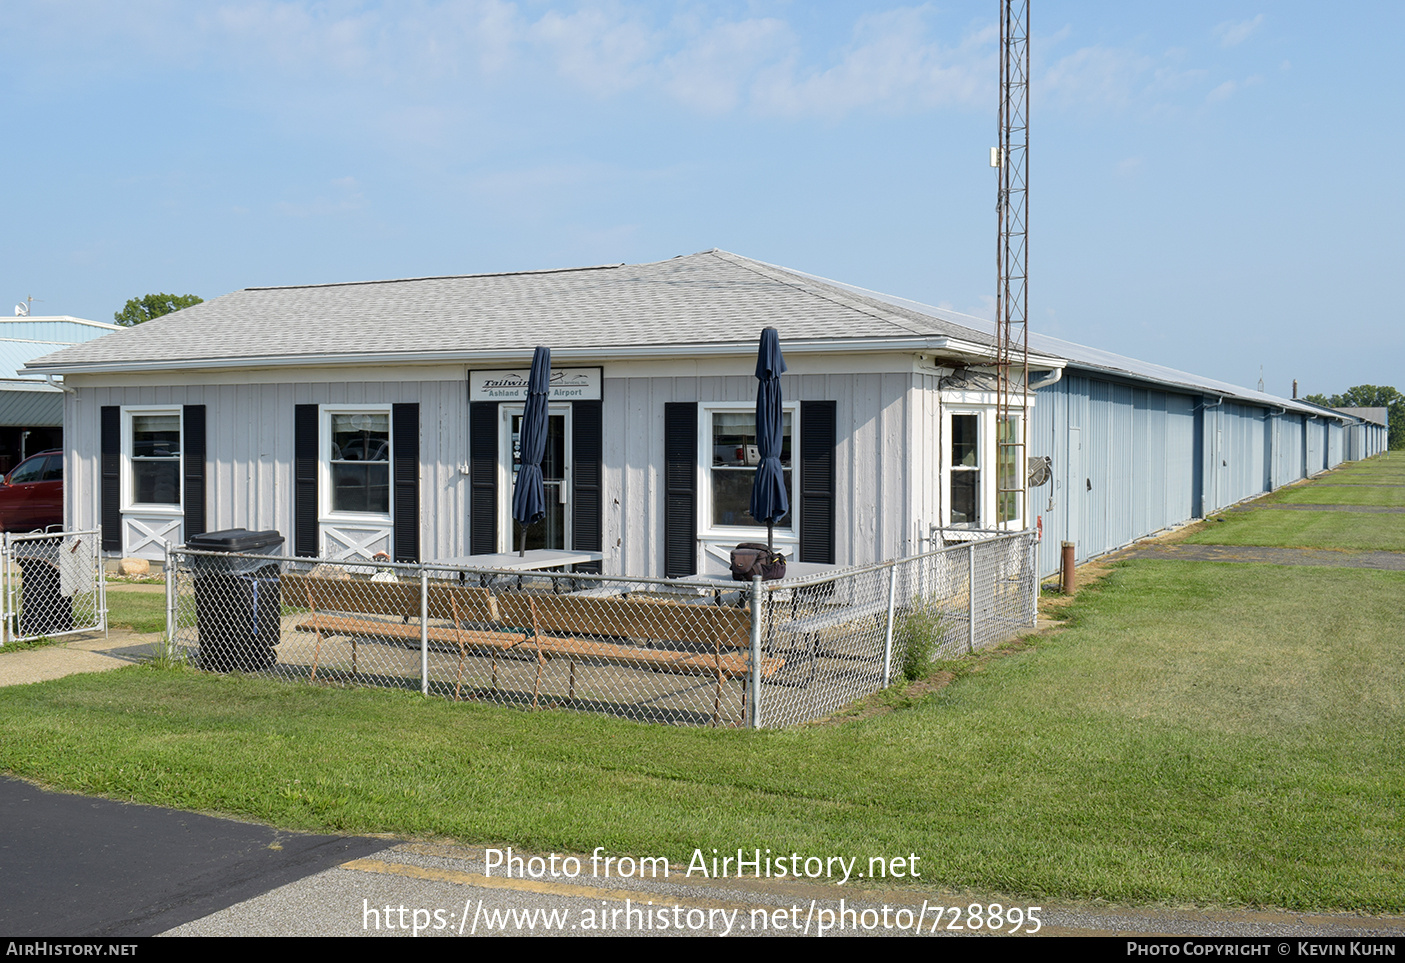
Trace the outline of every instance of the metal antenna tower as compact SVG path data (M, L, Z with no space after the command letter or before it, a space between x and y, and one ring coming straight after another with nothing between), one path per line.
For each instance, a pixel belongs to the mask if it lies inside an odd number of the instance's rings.
M1026 387L1028 383L1027 266L1028 212L1029 0L1001 0L1001 73L999 119L999 147L993 152L992 163L998 170L998 224L996 322L997 411L996 432L997 529L1026 527L1026 456L1027 446Z

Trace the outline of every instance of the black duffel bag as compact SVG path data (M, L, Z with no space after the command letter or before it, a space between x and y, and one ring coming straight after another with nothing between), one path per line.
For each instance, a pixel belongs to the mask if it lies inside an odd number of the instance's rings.
M749 582L758 574L765 580L776 580L785 577L786 565L784 555L769 549L765 544L755 543L740 543L730 552L730 567L733 580Z

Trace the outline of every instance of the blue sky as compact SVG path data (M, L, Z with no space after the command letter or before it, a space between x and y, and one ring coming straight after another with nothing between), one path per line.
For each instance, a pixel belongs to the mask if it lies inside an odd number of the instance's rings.
M0 305L36 297L33 312L109 320L129 297L159 291L214 297L242 287L650 261L715 247L904 297L988 316L995 282L995 179L987 161L996 137L997 0L929 4L745 2L730 3L360 2L6 0L0 7L5 225L0 258ZM1252 387L1262 372L1268 391L1336 392L1359 383L1405 385L1405 326L1394 285L1402 257L1402 4L1033 2L1030 317L1036 330Z

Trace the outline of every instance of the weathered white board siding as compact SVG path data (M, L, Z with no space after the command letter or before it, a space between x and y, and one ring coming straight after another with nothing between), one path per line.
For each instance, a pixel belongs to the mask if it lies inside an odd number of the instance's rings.
M465 554L469 543L468 477L460 472L469 455L467 389L463 380L148 386L144 387L80 387L65 399L69 447L66 495L69 524L84 528L100 525L100 409L104 406L206 405L208 459L206 501L207 529L277 530L290 540L293 532L293 429L295 405L420 404L421 552L427 559ZM785 375L781 386L786 401L831 400L836 401L836 560L858 564L917 551L922 534L937 518L939 480L938 413L935 378L909 371L896 373ZM674 401L755 403L756 381L751 375L692 377L605 377L603 389L603 539L607 573L661 574L663 570L663 523L664 403Z
M100 409L104 406L206 405L208 462L206 484L207 529L214 531L231 528L278 531L291 541L293 530L293 488L292 483L294 407L299 404L420 404L422 550L427 556L457 554L447 548L467 543L466 499L467 479L458 473L458 464L466 458L467 412L465 383L457 381L338 382L301 384L181 385L166 387L87 387L66 398L66 425L69 442L68 477L79 483L65 486L66 510L71 525L89 529L100 525Z
M935 459L935 432L927 409L935 410L935 399L923 396L924 375L901 373L783 375L782 392L786 402L829 400L836 402L836 470L835 547L836 561L858 563L880 560L916 550L915 540L922 527L915 515L933 500L936 477L925 472ZM745 376L607 378L603 391L605 520L603 532L607 572L660 574L664 566L663 524L665 497L662 475L664 460L664 404L674 402L755 404L756 378ZM708 444L699 440L706 471ZM793 441L795 456L799 453L798 436Z

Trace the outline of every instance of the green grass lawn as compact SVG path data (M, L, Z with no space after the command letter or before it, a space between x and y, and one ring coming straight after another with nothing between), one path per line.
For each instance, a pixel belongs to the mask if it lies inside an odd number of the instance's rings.
M1349 484L1324 482L1319 482L1281 490L1265 499L1267 503L1405 507L1405 484L1395 487L1362 483Z
M1347 480L1363 482L1373 479L1378 479L1388 483L1405 484L1405 451L1396 450L1387 452L1373 458L1345 464L1328 476L1337 480Z
M1268 508L1226 512L1210 518L1202 529L1184 538L1190 544L1405 551L1405 513L1368 513L1273 510ZM1405 507L1405 457L1394 453L1347 465L1330 474L1268 495L1259 504L1331 505Z
M37 649L60 644L69 640L65 637L56 638L44 637L17 641L12 639L0 647L0 655Z
M166 626L165 595L163 591L152 592L126 586L109 583L106 594L109 627L130 629L143 633L165 632Z
M1405 551L1405 514L1298 511L1262 509L1228 512L1209 518L1203 529L1186 537L1184 541L1190 544Z
M447 837L470 843L506 842L524 849L688 857L695 847L856 856L919 854L923 885L994 891L1031 899L1068 898L1405 912L1405 665L1405 573L1137 560L1077 598L1072 627L998 658L962 663L952 685L921 697L884 694L891 711L828 725L768 733L651 727L568 713L528 713L381 691L332 689L251 678L137 668L0 690L0 768L62 788L264 820L287 828Z

